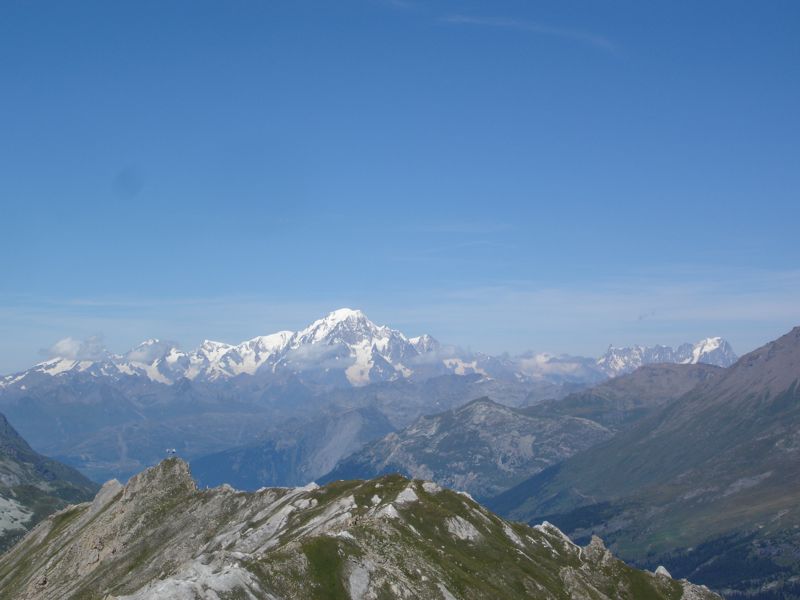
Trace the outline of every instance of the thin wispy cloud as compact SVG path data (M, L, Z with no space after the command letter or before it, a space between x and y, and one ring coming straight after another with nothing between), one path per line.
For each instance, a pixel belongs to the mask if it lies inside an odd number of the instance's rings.
M617 45L607 37L582 30L552 26L532 21L500 17L481 17L456 14L447 16L441 19L445 22L457 25L478 26L509 29L540 35L555 37L588 45L611 52L617 51Z

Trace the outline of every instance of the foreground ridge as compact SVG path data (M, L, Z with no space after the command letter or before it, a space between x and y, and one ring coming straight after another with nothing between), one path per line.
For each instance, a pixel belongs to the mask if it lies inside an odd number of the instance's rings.
M124 488L116 479L105 484L93 502L70 507L46 519L0 560L0 596L26 599L105 598L147 599L164 598L361 598L597 598L710 599L719 597L702 587L671 579L668 575L635 570L614 558L597 537L583 549L570 541L559 529L547 523L534 527L506 522L466 496L432 484L392 475L369 481L340 481L324 487L268 488L249 494L224 486L203 491L196 488L186 463L174 457L133 477Z

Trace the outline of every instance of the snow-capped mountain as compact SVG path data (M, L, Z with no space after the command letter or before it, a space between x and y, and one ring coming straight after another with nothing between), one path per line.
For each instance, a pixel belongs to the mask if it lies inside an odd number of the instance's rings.
M304 374L319 383L341 383L360 386L379 381L390 381L419 374L442 374L450 372L469 374L481 372L477 364L467 364L453 347L448 356L438 357L442 346L429 335L409 338L399 331L375 324L361 311L345 308L334 311L298 332L283 331L250 339L236 345L206 340L195 350L184 352L173 343L152 339L145 341L126 353L117 355L107 353L90 361L67 357L56 357L41 363L26 371L0 379L0 386L5 387L35 375L59 376L68 373L85 373L89 375L121 378L127 376L144 376L155 382L171 384L182 378L210 382L246 375L281 375Z
M732 365L738 358L729 343L720 337L710 337L702 340L694 344L688 343L681 344L677 349L664 345L619 347L610 346L606 353L598 359L596 364L607 376L612 377L631 372L643 365L661 363L696 364L700 363L726 367Z
M600 359L542 353L528 353L513 357L480 354L441 344L428 334L410 338L396 329L374 323L360 310L341 308L299 331L283 331L253 338L237 344L206 340L195 350L183 351L174 343L150 338L122 355L96 351L89 356L56 356L24 372L0 378L0 388L28 386L43 376L63 377L69 374L122 380L132 377L143 377L150 381L170 385L182 379L210 383L246 376L255 376L283 381L295 376L307 384L340 387L358 387L374 383L405 379L422 380L439 375L476 375L503 380L588 384L631 371L642 365L660 362L685 363L703 362L727 367L737 359L729 344L720 338L709 338L695 344L683 344L676 351L668 346L612 348Z
M121 354L108 353L97 340L58 342L60 354L25 371L0 378L0 408L30 443L45 454L62 457L99 479L127 476L160 458L165 447L181 447L184 455L194 458L257 442L268 428L283 428L288 422L307 423L327 411L336 416L352 410L375 409L396 428L404 428L421 415L445 411L482 395L509 406L524 406L548 399L561 398L572 390L604 381L610 376L591 358L536 353L494 356L471 352L440 343L426 334L413 338L389 327L376 325L358 310L340 309L298 331L283 331L233 344L207 340L191 351L181 350L175 343L150 339ZM724 345L710 343L698 345L698 356L712 355ZM339 442L348 438L343 434L334 445L319 452L331 457L346 447ZM693 360L692 346L683 359Z
M730 366L738 360L738 357L729 343L720 337L713 337L702 340L694 345L684 344L677 349L676 354L677 362L685 364L695 364L702 363L725 367Z

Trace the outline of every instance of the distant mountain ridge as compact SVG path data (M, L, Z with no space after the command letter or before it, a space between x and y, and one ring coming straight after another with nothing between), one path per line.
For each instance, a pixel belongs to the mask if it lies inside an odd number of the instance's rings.
M430 479L451 488L467 491L479 499L495 495L548 467L602 442L708 379L717 376L723 369L709 365L682 365L658 364L641 367L635 372L615 378L557 400L541 402L525 408L513 408L482 398L445 412L421 417L408 427L368 444L343 461L317 481L327 482L339 479L368 478L394 472L417 478Z
M543 377L558 380L581 381L604 376L586 359L569 360L544 354L523 356L517 359L467 352L453 346L443 345L429 335L408 337L400 331L373 323L362 311L345 308L334 311L298 332L284 331L251 339L236 345L206 340L195 351L183 352L174 344L153 339L146 341L124 354L115 355L106 352L92 357L55 357L23 372L0 378L0 388L34 384L39 377L81 374L114 380L140 377L169 386L183 379L208 383L228 380L242 376L255 376L280 381L298 377L306 384L342 387L405 379L419 380L446 374L468 375L475 374L490 377L531 379Z
M795 585L787 594L796 593L800 569L796 558L800 555L800 326L787 334L740 358L734 365L698 384L695 388L626 431L587 452L580 453L532 477L489 502L494 509L513 518L531 521L547 517L573 536L602 535L624 558L663 562L673 573L684 574L719 589L731 589L726 598L781 598L779 584Z
M644 365L663 363L688 364L707 364L723 367L728 367L735 363L738 358L729 343L720 337L710 337L693 344L685 343L674 349L669 346L658 345L654 346L644 346L638 345L626 347L618 347L610 346L606 353L597 360L598 367L611 378L622 374L629 373Z
M183 379L210 383L246 376L255 376L281 381L299 376L306 384L332 386L363 386L372 383L405 379L419 380L445 374L476 374L488 377L528 380L544 379L561 382L591 383L629 372L640 366L657 362L684 363L705 363L728 367L736 358L729 344L720 338L708 338L696 344L683 344L675 350L667 346L611 348L598 360L583 357L542 353L527 353L517 356L493 356L465 351L454 346L444 345L429 335L410 337L395 329L374 323L360 310L341 308L299 331L283 331L256 337L235 345L207 340L194 350L182 351L175 344L155 339L147 340L122 355L96 349L86 355L56 356L25 371L0 378L0 389L33 385L43 376L61 377L79 374L114 380L142 377L161 384L172 385Z
M429 479L452 489L465 491L479 499L493 496L529 476L584 449L609 438L613 433L593 421L565 416L531 416L522 409L516 409L498 404L487 398L481 398L444 413L421 417L409 427L371 443L343 461L318 481L322 483L344 479L362 479L396 472L415 478Z
M626 428L703 383L722 375L724 368L708 364L682 364L656 363L642 366L632 372L615 377L596 385L570 394L562 398L544 401L525 409L527 414L550 417L561 415L590 419L615 432Z

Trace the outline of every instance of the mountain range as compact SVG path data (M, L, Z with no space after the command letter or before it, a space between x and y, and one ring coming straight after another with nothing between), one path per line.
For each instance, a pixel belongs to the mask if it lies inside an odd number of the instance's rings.
M92 502L70 507L46 519L0 560L0 596L28 600L55 600L85 598L152 600L164 598L219 598L311 600L406 598L478 600L488 598L705 600L720 599L708 589L671 578L663 568L656 573L636 570L615 559L598 538L580 548L549 522L533 527L504 521L467 497L432 483L390 476L368 481L343 482L322 487L269 488L246 494L226 486L198 491L184 461L171 458L133 477L125 487L113 480L105 485Z
M332 386L363 386L371 383L404 379L420 380L443 374L478 374L490 377L590 382L633 371L640 366L657 362L729 365L737 359L730 345L720 338L708 338L695 344L683 344L675 350L668 346L609 348L605 355L598 359L542 353L528 353L513 357L469 352L439 342L427 334L409 338L398 330L374 324L362 311L344 308L332 312L299 331L284 331L256 337L236 345L207 340L194 350L185 352L172 343L150 338L124 354L113 354L103 349L73 350L70 356L56 356L25 371L0 378L0 387L29 386L42 376L62 377L69 374L84 373L99 378L115 380L137 377L168 385L187 379L192 381L211 382L247 376L283 381L290 377L299 377L308 384Z
M548 520L584 546L578 556L593 552L600 535L621 558L650 571L661 565L679 577L709 585L731 599L790 598L800 590L798 562L800 543L800 467L800 328L737 360L725 341L715 337L682 347L612 348L600 359L535 355L490 357L449 348L428 337L412 338L369 322L360 312L339 310L300 332L287 334L284 355L249 372L233 373L223 351L203 369L163 381L142 371L120 374L119 365L136 363L167 372L160 360L73 357L74 367L55 373L35 369L3 379L0 408L35 448L98 479L132 474L161 459L165 448L175 448L191 462L202 489L185 482L183 461L161 463L182 483L176 491L202 517L223 523L261 494L317 479L325 499L342 500L334 491L357 485L397 485L421 498L427 488L451 487L476 496L503 516L533 525ZM41 565L57 563L50 540L102 555L105 542L92 546L68 523L60 530L59 514L73 515L93 540L114 538L91 529L95 517L127 493L117 484L109 484L97 499L102 505L89 522L67 508L33 532L5 571L0 560L0 585L25 586L32 598L54 580L53 597L65 591L63 574L45 575ZM225 571L223 556L183 541L179 547L138 548L141 552L174 553L184 557L154 579L124 550L120 570L140 573L115 586L101 569L77 590L145 598L166 590L189 594L205 576L214 590ZM281 530L278 555L235 558L245 572L234 595L257 594L274 581L272 564L302 564L308 555L290 554L306 542L305 533ZM385 529L371 520L373 514L352 509L347 518L369 530L352 551L386 567L389 563L370 543L386 544ZM349 575L354 567L348 563L324 584L303 568L297 576L352 596ZM68 500L62 498L43 506L33 519L13 505L16 536ZM492 580L499 597L528 579ZM69 481L72 470L42 456L59 480ZM359 359L358 350L378 339L388 340L371 346L370 362ZM444 586L453 597L470 596L450 579ZM221 503L229 513L204 512L205 501ZM703 590L674 587L667 598ZM220 533L193 531L207 543ZM297 592L290 582L280 591L286 598ZM410 587L408 592L431 595L427 587ZM448 526L446 521L431 526L438 536ZM412 522L411 536L429 526ZM326 504L325 515L345 514ZM569 592L544 587L556 598ZM425 511L440 514L435 504L425 504ZM256 502L251 508L260 514L268 508ZM158 540L163 526L150 522ZM152 475L154 487L164 486L160 476ZM301 366L297 352L313 359ZM389 580L378 568L375 582ZM600 580L590 579L594 598ZM224 483L256 492L236 492ZM410 482L403 475L435 482ZM162 514L157 503L146 510ZM229 545L236 556L248 553ZM134 494L147 497L139 485Z
M595 534L604 536L619 555L645 563L663 562L670 570L724 591L727 598L754 598L791 597L799 591L800 540L800 327L741 358L732 366L702 382L690 391L611 439L547 469L498 496L489 505L504 515L530 522L546 517L579 539Z
M258 337L237 345L206 341L195 351L183 352L173 344L151 340L122 355L115 355L94 346L63 351L71 356L55 357L28 370L0 379L0 408L36 450L78 468L98 482L113 477L126 478L163 458L165 448L174 448L190 460L236 448L268 447L274 441L276 452L282 452L281 429L297 431L297 461L292 469L275 468L269 485L293 485L323 475L322 466L331 466L355 449L330 429L331 440L317 442L299 432L304 425L327 436L316 424L321 415L340 415L355 411L376 421L364 424L364 432L385 432L385 420L394 430L405 428L420 416L442 412L483 396L510 407L528 406L544 400L560 398L573 391L608 379L596 359L530 353L514 357L466 352L425 335L409 337L391 328L374 324L359 310L339 309L298 332L284 332ZM721 358L698 350L691 359L701 361ZM325 462L315 459L322 448L332 449ZM353 444L372 440L354 433Z
M693 344L687 343L682 344L675 349L669 346L657 345L648 347L639 345L618 348L611 345L605 354L597 360L597 365L607 376L612 377L631 372L644 365L662 363L691 364L708 364L724 367L730 366L738 359L729 343L720 337L710 337Z

